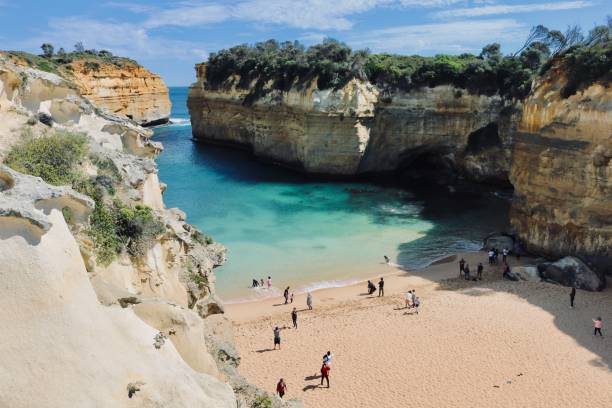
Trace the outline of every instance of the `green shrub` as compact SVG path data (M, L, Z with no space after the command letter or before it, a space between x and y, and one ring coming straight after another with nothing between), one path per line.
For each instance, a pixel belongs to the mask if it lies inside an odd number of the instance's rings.
M159 220L150 207L139 205L132 208L117 200L109 204L104 202L98 189L94 194L96 206L90 218L90 227L88 232L94 242L98 262L106 266L115 259L117 254L125 249L130 256L137 257L142 256L159 235L165 231L164 224Z
M271 408L272 406L272 401L270 397L266 396L257 396L251 406L253 408Z
M63 185L70 184L76 179L80 177L78 166L79 162L83 159L87 151L87 140L84 135L71 133L57 132L50 137L36 138L29 138L12 148L5 159L5 164L17 171L40 177L45 181L54 185Z
M195 241L203 245L209 245L213 243L214 242L212 237L208 235L201 233L198 229L194 229L192 236Z

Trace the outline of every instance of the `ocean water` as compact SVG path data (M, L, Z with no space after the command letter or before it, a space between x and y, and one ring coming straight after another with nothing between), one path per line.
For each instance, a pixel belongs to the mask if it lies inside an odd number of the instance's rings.
M480 248L482 238L489 232L505 229L509 203L494 193L452 193L443 187L406 186L390 179L355 182L339 182L315 180L288 170L259 162L247 152L193 143L186 104L187 88L170 88L173 107L171 124L155 128L154 138L164 144L165 149L158 159L161 180L169 185L164 197L167 207L179 207L187 212L189 222L228 247L228 263L216 269L218 294L227 302L243 301L264 296L279 295L286 285L296 292L317 288L345 285L384 272L383 254L389 256L392 262L407 268L421 268L436 259L458 250L475 250ZM274 290L249 288L252 278L260 279L272 276Z

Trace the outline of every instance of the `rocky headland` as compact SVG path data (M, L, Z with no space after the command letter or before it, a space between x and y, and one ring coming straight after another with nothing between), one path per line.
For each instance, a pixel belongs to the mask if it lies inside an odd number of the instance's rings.
M171 110L168 88L159 75L151 72L131 59L125 58L89 51L90 52L58 54L45 58L22 52L6 53L6 58L10 58L15 64L45 70L59 75L78 87L80 95L87 99L99 108L132 120L142 126L152 126L168 122Z
M249 385L236 370L241 359L235 350L231 323L223 316L223 306L216 297L214 268L225 261L225 248L185 222L186 216L181 210L165 208L162 195L165 187L159 180L154 159L163 146L150 140L152 132L122 116L109 113L81 94L81 86L53 73L40 71L0 54L0 175L0 307L0 324L9 329L1 341L0 405L15 407L48 406L116 406L171 407L202 406L234 408L252 406L255 400L272 402L273 406L284 406L282 402Z

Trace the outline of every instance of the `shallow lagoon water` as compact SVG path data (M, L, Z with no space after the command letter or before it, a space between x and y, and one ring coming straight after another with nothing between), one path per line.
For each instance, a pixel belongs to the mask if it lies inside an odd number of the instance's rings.
M420 268L438 258L458 250L478 250L486 233L506 228L508 202L493 194L451 193L445 188L427 188L401 185L392 180L360 182L339 182L315 180L279 167L259 162L248 153L214 146L197 144L192 141L186 106L187 88L171 88L174 124L155 128L155 139L163 142L165 149L158 159L161 180L169 185L164 199L167 207L179 207L187 212L189 222L228 247L228 262L216 270L218 294L226 301L238 301L279 294L286 285L298 292L313 288L337 286L361 280L381 271L383 255L391 257L393 262L408 268ZM248 289L253 278L261 279L271 275L275 287L273 291Z

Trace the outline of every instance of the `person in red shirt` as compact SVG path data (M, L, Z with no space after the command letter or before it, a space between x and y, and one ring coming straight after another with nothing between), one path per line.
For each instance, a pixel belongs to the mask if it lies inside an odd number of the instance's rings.
M321 385L323 385L324 378L326 380L327 384L327 388L331 387L330 386L329 381L329 375L330 367L325 362L322 366L321 371Z
M278 383L276 389L277 392L280 398L282 399L285 394L287 390L287 387L285 381L284 383L284 379L281 378Z

